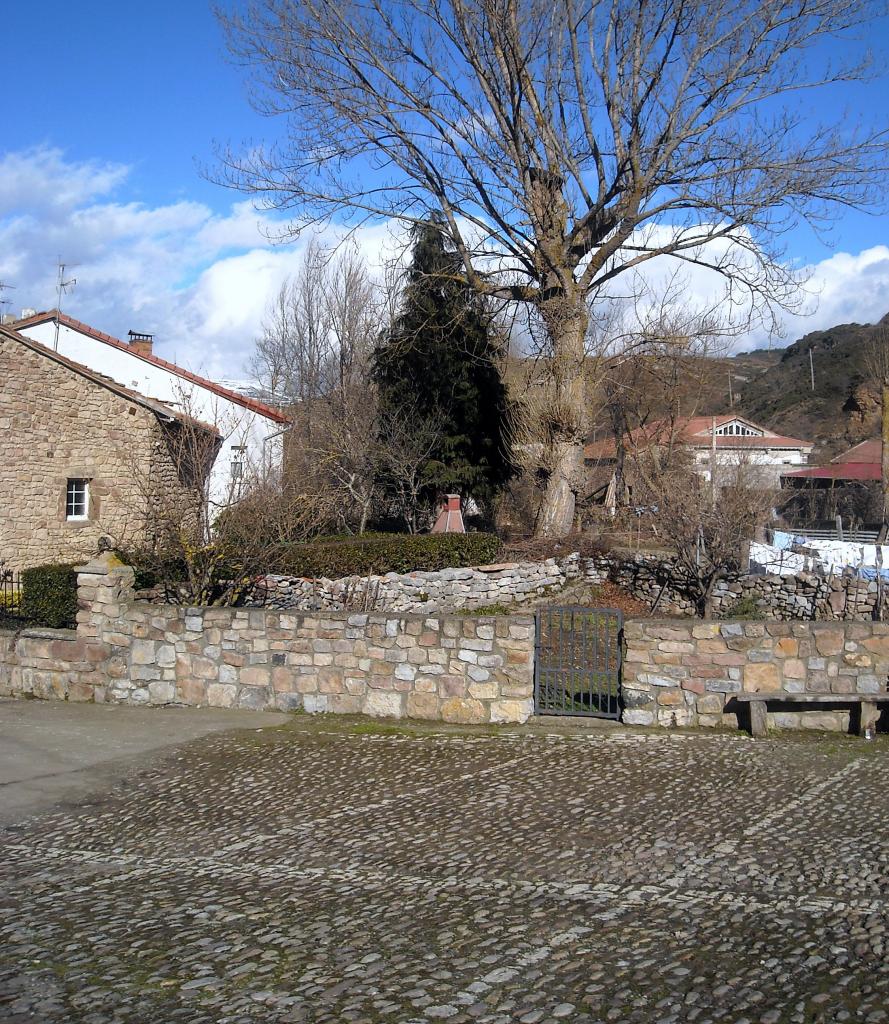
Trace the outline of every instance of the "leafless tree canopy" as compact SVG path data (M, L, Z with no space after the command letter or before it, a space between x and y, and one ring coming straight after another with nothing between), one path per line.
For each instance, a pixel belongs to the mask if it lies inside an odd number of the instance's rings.
M581 382L589 300L611 279L661 254L714 268L765 317L796 299L797 276L778 260L777 236L800 218L823 219L831 204L865 205L882 179L888 134L857 127L854 117L824 126L804 118L798 97L808 90L861 78L868 68L854 59L846 61L840 37L883 12L883 4L859 0L610 0L361 0L254 0L243 14L226 19L232 53L253 72L253 101L262 112L286 117L287 128L280 145L223 159L227 181L297 215L294 227L331 218L394 217L410 222L440 213L477 289L532 305L545 329L561 421L556 431L541 533L560 533L569 528L587 421ZM822 57L828 47L838 56L832 64Z

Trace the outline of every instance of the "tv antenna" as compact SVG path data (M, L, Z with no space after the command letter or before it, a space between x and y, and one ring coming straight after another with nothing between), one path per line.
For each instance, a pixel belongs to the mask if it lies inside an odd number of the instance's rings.
M0 280L0 296L5 291L10 290L14 290L14 286L7 284ZM0 314L2 314L4 307L11 305L11 299L0 298ZM0 315L0 320L2 320L2 315Z
M57 295L54 338L54 351L58 350L60 324L60 320L59 316L61 312L62 298L68 291L76 285L76 278L72 277L65 279L65 273L76 265L63 263L61 255L58 258L57 286L56 291Z

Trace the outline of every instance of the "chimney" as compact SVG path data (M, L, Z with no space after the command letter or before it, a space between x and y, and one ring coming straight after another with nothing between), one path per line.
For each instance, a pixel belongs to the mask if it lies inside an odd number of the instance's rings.
M5 325L10 325L16 323L18 318L14 314L8 313L3 313L0 317L0 324Z
M431 533L465 533L465 528L461 508L461 499L459 494L446 494L441 504L436 521L432 528Z
M144 356L152 356L153 334L131 331L128 331L129 342L129 346L136 354Z

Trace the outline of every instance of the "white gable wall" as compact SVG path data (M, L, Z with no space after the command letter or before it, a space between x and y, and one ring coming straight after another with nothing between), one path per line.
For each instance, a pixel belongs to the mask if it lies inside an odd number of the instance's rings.
M64 324L59 324L58 353L150 398L156 399L217 428L225 440L210 476L210 501L215 508L223 507L237 494L238 482L233 476L232 464L236 461L245 462L244 473L249 468L280 470L283 448L280 434L284 425L250 410L197 383L126 351L91 337ZM55 324L50 321L21 329L20 333L53 350L55 340ZM236 452L234 448L245 448L244 452Z

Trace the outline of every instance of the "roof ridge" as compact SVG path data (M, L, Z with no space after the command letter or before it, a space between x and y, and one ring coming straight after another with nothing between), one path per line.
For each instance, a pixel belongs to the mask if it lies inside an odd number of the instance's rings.
M23 327L34 326L50 320L55 320L94 339L113 346L136 358L170 371L252 411L282 424L290 423L290 418L280 411L266 404L240 394L209 379L153 354L149 355L138 352L119 339L56 309L40 312L16 321L11 326L13 330L18 332Z

